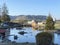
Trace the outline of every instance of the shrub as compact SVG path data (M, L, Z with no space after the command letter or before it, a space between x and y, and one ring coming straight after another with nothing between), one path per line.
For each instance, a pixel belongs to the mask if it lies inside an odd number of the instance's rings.
M47 32L43 32L36 35L36 41L37 45L51 45L53 41L53 35Z

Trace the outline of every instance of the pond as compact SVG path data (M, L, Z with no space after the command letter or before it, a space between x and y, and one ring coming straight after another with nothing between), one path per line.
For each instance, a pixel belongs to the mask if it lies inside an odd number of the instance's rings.
M36 42L35 35L36 37L37 33L43 32L42 31L34 30L30 27L26 28L20 29L12 28L14 29L10 29L10 35L12 35L8 37L9 40L14 41L18 43L25 43L23 42L35 43ZM54 43L59 44L60 45L60 35L55 33L54 34ZM20 31L28 32L23 35L22 35L17 32L22 32ZM18 38L16 40L14 39L14 35L17 35Z

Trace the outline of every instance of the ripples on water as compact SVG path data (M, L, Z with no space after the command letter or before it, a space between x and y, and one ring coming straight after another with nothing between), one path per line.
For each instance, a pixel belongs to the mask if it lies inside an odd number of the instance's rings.
M9 38L8 39L12 41L16 41L18 43L25 43L23 42L35 43L36 42L35 38L36 34L42 32L37 30L32 30L32 28L30 27L28 28L24 28L20 30L15 29L17 28L11 29L10 30L10 35L11 35L13 36L9 36ZM59 44L60 44L60 35L59 35L55 33L54 34L54 43ZM21 35L17 33L22 31L27 32L27 34ZM14 36L12 35L16 35L18 36L18 39L16 40L14 40Z
M56 34L55 32L54 37L54 43L59 44L60 45L60 34Z

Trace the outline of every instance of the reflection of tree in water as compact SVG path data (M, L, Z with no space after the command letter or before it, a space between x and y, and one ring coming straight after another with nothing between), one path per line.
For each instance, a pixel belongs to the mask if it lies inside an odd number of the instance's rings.
M3 40L5 37L5 33L0 33L0 39L2 37Z
M27 32L22 31L20 32L19 33L19 34L23 35L27 33Z
M33 36L33 33L31 32L29 32L30 36Z
M14 35L14 40L17 40L18 36L16 35Z

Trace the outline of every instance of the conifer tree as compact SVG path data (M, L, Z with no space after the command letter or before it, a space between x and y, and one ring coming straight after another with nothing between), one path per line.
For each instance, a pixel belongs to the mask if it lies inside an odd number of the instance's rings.
M49 15L46 20L45 30L46 29L47 30L51 30L55 28L54 26L55 22L54 23L53 19L50 14Z
M2 18L1 18L3 22L10 21L10 16L9 18L7 7L5 3L4 2L2 9Z

